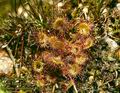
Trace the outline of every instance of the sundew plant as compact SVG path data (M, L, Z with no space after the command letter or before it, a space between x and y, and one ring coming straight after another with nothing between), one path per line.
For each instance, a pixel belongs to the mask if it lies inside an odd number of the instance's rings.
M0 93L119 93L120 89L120 26L120 0L1 0L0 3Z

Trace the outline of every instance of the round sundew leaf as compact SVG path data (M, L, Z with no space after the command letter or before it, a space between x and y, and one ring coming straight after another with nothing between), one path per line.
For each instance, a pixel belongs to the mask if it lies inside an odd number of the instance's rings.
M43 63L40 61L34 61L32 65L33 65L33 68L35 72L41 72L43 69Z
M74 77L78 75L80 73L80 69L79 65L75 64L71 64L73 65L69 65L69 69L68 70L70 75Z
M80 23L77 28L78 28L78 33L82 34L83 35L89 35L90 33L90 28L89 24L85 23Z
M84 44L84 49L88 49L89 48L93 45L93 39L89 37L90 38L87 38Z
M59 27L61 27L64 23L64 22L63 18L57 18L53 24L53 28L56 29Z

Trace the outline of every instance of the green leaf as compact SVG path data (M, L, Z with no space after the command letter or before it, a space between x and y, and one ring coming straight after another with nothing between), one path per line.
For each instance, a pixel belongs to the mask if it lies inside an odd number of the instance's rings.
M12 0L10 1L12 9L12 10L16 12L17 14L17 10L21 3L21 0Z

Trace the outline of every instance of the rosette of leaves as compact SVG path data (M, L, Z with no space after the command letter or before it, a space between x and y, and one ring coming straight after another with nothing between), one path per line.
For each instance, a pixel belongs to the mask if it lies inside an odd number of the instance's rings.
M76 26L74 21L73 23L65 18L57 18L53 24L53 29L50 30L51 34L47 34L49 33L44 28L43 32L41 29L38 33L37 36L37 42L38 42L41 49L45 48L44 49L41 53L40 57L40 61L42 59L44 64L43 71L43 75L45 75L45 81L48 76L55 78L56 78L56 81L52 83L54 83L55 84L61 82L62 80L65 81L69 81L67 80L74 81L69 85L73 86L75 91L77 91L75 83L75 78L80 76L81 75L84 68L89 60L89 56L87 53L87 49L88 49L93 45L94 39L92 36L93 27L92 23L85 21L79 21ZM72 36L70 36L71 32L71 29L76 29L76 33L72 33ZM67 28L69 24L70 25L72 26L69 28Z

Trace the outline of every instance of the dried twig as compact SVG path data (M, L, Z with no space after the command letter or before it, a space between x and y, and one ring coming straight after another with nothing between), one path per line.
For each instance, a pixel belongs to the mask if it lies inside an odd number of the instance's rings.
M14 67L17 77L19 77L19 75L18 68L17 68L15 63L15 59L12 53L10 48L7 46L6 45L6 49L8 52L10 57L13 62Z

